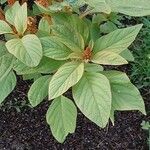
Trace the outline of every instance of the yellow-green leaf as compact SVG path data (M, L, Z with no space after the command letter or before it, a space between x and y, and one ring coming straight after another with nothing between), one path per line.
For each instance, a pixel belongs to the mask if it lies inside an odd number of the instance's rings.
M61 96L55 99L54 100L50 106L47 112L46 117L47 123L50 125L51 131L53 135L58 142L63 143L66 137L69 133L74 133L76 126L77 110L73 102L69 99L63 96Z
M38 65L39 64L42 57L42 47L40 41L36 35L30 34L25 36L21 39L13 39L9 41L6 44L6 48L7 46L8 51L21 61L25 64L30 67L34 67Z
M108 122L110 114L111 108L111 91L109 82L107 78L103 75L99 73L95 73L87 72L89 73L85 73L81 79L73 88L73 97L75 101L76 104L83 114L88 118L99 126L103 128L105 127Z
M71 87L77 83L81 78L83 74L84 68L84 64L81 62L68 62L70 63L66 63L58 69L58 70L53 76L50 82L49 87L49 99L53 99L57 97L58 97L64 93Z

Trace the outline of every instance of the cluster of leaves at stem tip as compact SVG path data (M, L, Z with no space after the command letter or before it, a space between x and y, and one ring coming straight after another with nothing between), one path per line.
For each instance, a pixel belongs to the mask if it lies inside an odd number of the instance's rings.
M66 0L62 1L46 0L36 0L33 5L32 9L28 9L26 2L22 1L8 0L8 4L5 8L0 10L0 34L4 35L5 40L0 42L0 104L10 94L16 85L16 75L22 75L24 80L33 79L34 81L29 90L28 94L28 98L32 106L35 107L41 103L47 96L49 100L53 100L49 107L46 115L46 119L53 135L58 142L63 142L68 134L74 132L76 127L77 107L89 119L103 129L107 124L110 119L114 124L114 111L137 110L146 115L144 103L139 91L130 81L126 74L122 72L113 70L109 71L105 71L102 65L123 65L128 63L128 60L133 62L133 57L128 48L135 39L142 26L141 24L125 28L118 29L115 23L118 21L110 21L117 13L121 13L132 16L145 16L150 14L150 1L148 0L97 0ZM69 90L72 91L73 101L62 94ZM102 22L107 23L103 27L105 33L101 32L100 27ZM92 19L87 19L87 15L92 16ZM7 0L1 0L2 4ZM79 9L84 6L82 11Z

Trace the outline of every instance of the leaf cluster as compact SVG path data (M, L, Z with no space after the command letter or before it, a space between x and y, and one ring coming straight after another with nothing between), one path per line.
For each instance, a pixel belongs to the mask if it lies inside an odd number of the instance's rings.
M0 62L0 71L0 104L14 88L16 84L16 77L13 71L15 71L17 75L22 75L24 80L33 79L34 81L28 92L28 98L32 106L35 107L41 103L47 96L49 100L53 100L47 112L46 117L47 122L50 126L52 133L57 140L62 143L68 134L75 132L77 113L77 106L84 115L100 127L105 128L110 118L113 124L114 122L114 111L134 110L138 110L146 115L144 103L139 91L130 81L125 73L113 70L109 71L104 70L103 65L123 65L128 63L128 59L131 54L128 48L135 39L142 26L141 24L126 28L119 29L117 28L111 32L110 31L103 35L99 32L102 20L112 15L111 12L123 13L133 16L137 16L146 15L150 13L149 5L137 0L138 5L132 0L127 2L124 0L119 2L115 0L93 0L95 1L83 0L75 1L66 0L62 2L46 0L48 1L37 0L33 6L33 11L28 10L26 2L20 5L18 1L5 9L4 18L0 22L0 33L5 36L6 41L0 43ZM69 90L72 91L74 102L70 99L64 96L64 93ZM79 10L80 6L87 4L88 6L85 11L81 12ZM95 14L92 18L92 20L86 18L85 16L90 14ZM40 20L36 19L40 16Z

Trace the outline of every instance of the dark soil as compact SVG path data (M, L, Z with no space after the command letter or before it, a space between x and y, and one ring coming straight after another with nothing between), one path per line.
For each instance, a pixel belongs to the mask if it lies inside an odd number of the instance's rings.
M68 136L67 140L62 144L57 143L55 139L54 139L48 126L46 123L45 114L49 106L50 102L44 101L41 105L34 109L30 108L27 104L21 104L27 100L26 94L30 84L26 82L19 79L18 85L11 95L7 99L4 105L0 109L0 150L147 150L147 134L142 130L140 125L143 119L146 120L150 120L150 116L145 117L138 112L121 112L117 113L116 118L115 126L109 125L106 129L101 129L86 118L79 112L78 115L77 125L76 132L73 134ZM146 106L150 108L150 91L146 90L142 91L146 104ZM21 112L17 111L20 107Z

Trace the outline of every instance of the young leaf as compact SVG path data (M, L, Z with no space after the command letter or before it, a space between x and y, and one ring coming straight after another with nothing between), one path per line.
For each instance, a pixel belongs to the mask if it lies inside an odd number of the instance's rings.
M26 31L27 27L27 3L24 3L18 10L16 14L14 19L14 23L15 27L18 32L18 33L22 34Z
M49 37L45 37L40 39L41 41L41 42L43 49L43 54L44 56L58 60L64 60L68 59L69 56L72 52L67 46L60 41L57 37L53 36Z
M121 1L117 0L106 0L107 4L111 7L111 11L114 12L121 13L131 16L146 16L150 14L150 8L149 10L150 2L149 0L119 0Z
M51 80L49 86L49 99L53 99L61 95L65 92L71 87L77 83L81 78L83 74L84 68L84 64L80 62L68 62L70 63L66 63L58 69L58 70L54 75Z
M96 41L93 49L93 52L96 53L100 51L106 50L104 51L109 51L117 53L121 53L123 50L127 49L128 45L129 47L130 45L135 39L142 26L141 24L134 26L123 29L118 29L104 36L103 36Z
M77 110L73 102L69 99L63 96L59 96L61 97L56 98L52 103L49 108L46 115L47 122L50 126L53 136L55 137L58 142L63 143L66 137L69 133L74 133L76 126Z
M15 25L14 20L15 17L17 12L20 8L21 7L18 1L16 1L15 4L6 11L5 16L6 19L10 24Z
M13 39L7 42L6 45L7 48L10 53L12 54L17 58L28 66L30 67L34 67L38 65L39 64L42 57L42 47L40 41L36 35L30 34L25 36L21 39Z
M130 81L126 74L121 72L115 71L107 71L102 73L109 79L111 85L112 95L112 111L118 110L122 111L127 110L138 110L142 112L144 114L146 114L145 109L144 102L141 96L139 91L138 90Z
M11 28L5 21L1 20L0 21L0 34L10 33L14 33L13 32Z
M29 92L28 93L28 97L29 101L33 107L35 107L42 102L42 101L48 94L48 87L50 79L50 76L48 75L44 76L43 76L39 78L34 82L30 88Z
M124 59L124 58L119 55L115 53L110 51L104 50L105 51L101 51L95 54L92 59L91 61L98 64L109 65L121 65L129 63Z
M11 72L1 80L0 81L0 103L2 103L5 99L12 91L16 85L16 77L14 73L12 72Z
M73 97L75 101L76 104L85 116L95 123L99 126L103 128L105 127L108 122L110 114L111 108L111 94L110 85L108 79L103 75L99 73L95 73L87 72L89 73L85 73L81 79L73 88Z

